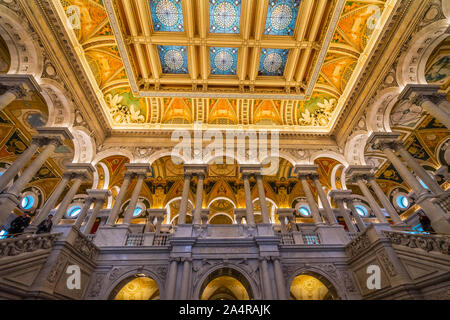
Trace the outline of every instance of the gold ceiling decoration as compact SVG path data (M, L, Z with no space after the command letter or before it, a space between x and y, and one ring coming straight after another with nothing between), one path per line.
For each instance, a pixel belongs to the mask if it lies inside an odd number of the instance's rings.
M373 0L355 1L333 0L90 0L60 0L55 7L91 82L112 128L122 130L192 128L195 122L202 122L208 128L221 128L233 126L240 129L277 129L283 131L329 133L366 64L398 0Z

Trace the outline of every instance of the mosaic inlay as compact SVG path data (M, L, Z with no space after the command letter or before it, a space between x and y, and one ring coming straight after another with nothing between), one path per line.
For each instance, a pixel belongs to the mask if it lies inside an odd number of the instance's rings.
M187 50L185 46L164 46L158 45L158 50L163 73L182 74L188 74L187 55Z
M222 48L210 47L211 74L226 75L235 75L236 73L238 52L238 48Z
M262 48L261 53L259 68L259 75L272 76L279 76L283 75L285 66L287 61L289 50L285 49L266 49Z
M241 6L241 0L209 0L210 29L210 33L239 33L240 20Z
M270 35L293 35L297 18L297 16L301 0L269 0L268 10L267 15L265 27L265 34Z
M184 31L183 20L183 16L181 4L181 0L150 0L151 16L152 14L153 26L155 31Z

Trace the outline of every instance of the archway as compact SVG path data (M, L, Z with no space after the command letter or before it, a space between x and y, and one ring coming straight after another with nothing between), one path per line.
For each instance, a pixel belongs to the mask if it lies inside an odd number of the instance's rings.
M291 299L296 300L335 300L339 299L339 297L336 290L329 280L322 276L314 273L307 272L299 275L294 278L291 283L290 292Z
M200 290L200 300L253 300L253 293L249 282L244 275L232 268L221 268L211 273L204 281Z
M160 300L160 294L158 286L155 280L151 278L144 275L135 275L135 276L127 278L120 282L116 287L111 293L109 299L112 300Z

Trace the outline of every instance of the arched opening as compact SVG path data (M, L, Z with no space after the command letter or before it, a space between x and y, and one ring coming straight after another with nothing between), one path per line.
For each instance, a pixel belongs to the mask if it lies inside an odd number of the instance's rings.
M117 285L115 289L111 292L110 296L110 300L160 300L160 294L158 286L155 280L151 278L144 275L135 275L134 277L125 279Z
M200 300L253 300L253 293L251 289L250 284L246 278L239 272L230 268L221 268L211 273L205 280L202 285L200 292Z
M329 280L322 276L314 273L304 273L295 277L291 283L290 292L291 299L296 300L339 300L336 290Z
M224 213L218 213L211 217L208 223L211 224L217 224L222 225L233 224L233 220L232 219L228 214Z

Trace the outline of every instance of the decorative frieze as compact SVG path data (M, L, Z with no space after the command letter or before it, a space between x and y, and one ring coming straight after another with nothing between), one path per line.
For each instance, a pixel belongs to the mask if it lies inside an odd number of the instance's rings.
M0 241L0 257L12 256L16 256L23 253L29 252L33 252L40 249L44 249L44 250L52 248L56 240L61 234L44 234L42 235L36 235L30 236L28 235L11 239L8 239Z
M418 234L404 233L388 231L383 231L383 235L387 237L391 242L392 244L412 248L418 248L426 251L427 252L435 251L443 254L450 255L450 237L443 235L434 235Z

